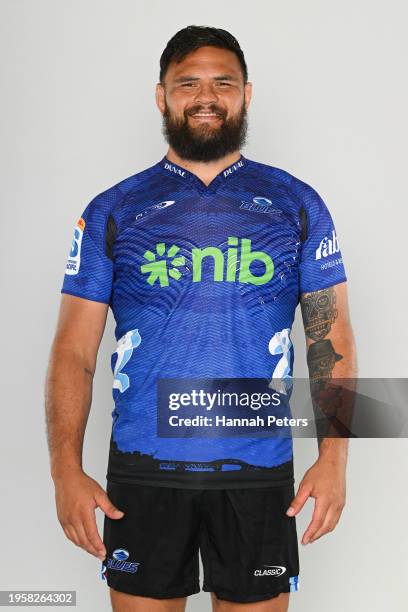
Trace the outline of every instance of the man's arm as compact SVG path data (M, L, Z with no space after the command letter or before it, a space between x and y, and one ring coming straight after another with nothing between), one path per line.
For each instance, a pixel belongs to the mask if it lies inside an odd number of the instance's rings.
M318 445L320 456L330 453L343 456L347 453L349 428L351 417L354 387L357 376L357 365L355 343L350 320L347 293L347 283L343 282L319 291L301 294L300 300L306 340L307 359L312 400L316 420Z
M346 281L327 288L309 293L302 293L300 300L306 339L307 357L313 406L318 424L318 437L319 457L315 464L307 471L299 486L298 492L290 506L294 510L287 513L291 516L297 514L310 496L316 498L315 508L311 522L304 534L302 541L305 544L334 529L345 504L346 486L345 480L348 448L348 428L343 426L349 424L353 401L353 385L357 375L357 368L355 344L349 314ZM326 417L321 419L322 412Z
M71 472L82 471L82 451L84 435L91 404L93 377L95 372L97 353L103 333L107 317L108 305L80 298L62 293L58 324L51 350L46 380L45 399L47 434L50 455L51 473L53 480Z
M50 457L51 473L55 486L57 511L60 522L68 538L91 553L103 560L106 551L97 531L94 509L99 506L110 518L120 518L123 514L112 505L104 490L98 483L85 474L82 468L82 452L84 436L92 398L92 387L98 351L106 322L108 308L107 304L81 298L62 293L58 324L51 350L45 385L45 404L47 435Z

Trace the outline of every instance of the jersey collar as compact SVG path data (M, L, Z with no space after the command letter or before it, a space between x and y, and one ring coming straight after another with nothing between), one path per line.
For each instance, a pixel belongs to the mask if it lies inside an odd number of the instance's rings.
M185 168L169 160L166 155L157 163L162 169L162 170L170 175L179 177L182 180L188 181L192 185L201 192L208 193L212 193L225 181L239 173L247 164L247 159L241 154L239 159L224 169L217 175L214 178L208 186L196 175Z

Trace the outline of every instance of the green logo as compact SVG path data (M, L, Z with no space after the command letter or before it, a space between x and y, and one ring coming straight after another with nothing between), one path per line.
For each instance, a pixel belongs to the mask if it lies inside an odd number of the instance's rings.
M169 286L169 276L179 281L181 273L176 267L185 265L185 260L184 256L175 257L180 249L177 245L172 245L168 250L166 255L166 248L164 243L158 243L156 246L156 253L155 253L148 249L144 254L144 258L148 260L149 263L143 264L141 268L142 273L149 274L147 281L151 286L158 280L161 286ZM160 257L165 259L156 260L156 255Z
M274 272L273 260L268 254L261 251L251 251L251 239L242 238L240 246L238 237L228 237L228 247L226 255L217 247L210 246L203 248L193 248L191 252L192 270L192 282L201 282L202 276L203 258L213 258L213 281L218 282L236 282L260 285L267 283L272 279ZM157 281L161 287L169 286L169 277L177 281L181 278L182 274L177 268L185 265L185 256L177 255L181 248L173 244L166 250L166 243L157 243L154 253L150 248L144 253L144 257L148 262L141 265L140 269L143 274L147 274L147 282L153 286ZM261 261L264 265L264 273L259 276L253 275L250 270L250 264L256 260Z

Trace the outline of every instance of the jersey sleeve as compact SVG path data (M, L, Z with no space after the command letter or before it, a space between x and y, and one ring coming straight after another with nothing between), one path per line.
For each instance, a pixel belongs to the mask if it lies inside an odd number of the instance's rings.
M62 285L61 293L67 293L79 297L108 304L110 303L113 279L113 262L106 252L105 243L106 227L109 215L109 209L101 196L96 196L84 209L75 226L70 250L68 256Z
M299 269L299 283L300 293L317 291L347 280L338 238L332 217L324 201L312 187L308 186L308 189L303 191L303 204L307 219L307 235L305 240L302 244Z

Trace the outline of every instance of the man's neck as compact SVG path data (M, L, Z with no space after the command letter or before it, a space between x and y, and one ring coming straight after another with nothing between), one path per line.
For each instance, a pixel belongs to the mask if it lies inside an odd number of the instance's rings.
M241 154L239 150L233 152L219 159L213 161L205 162L188 160L180 157L170 146L165 156L172 162L186 169L197 176L208 186L215 177L223 170L240 159Z

